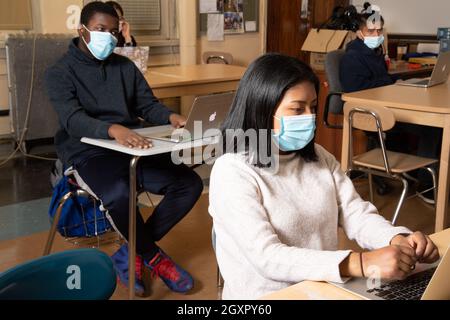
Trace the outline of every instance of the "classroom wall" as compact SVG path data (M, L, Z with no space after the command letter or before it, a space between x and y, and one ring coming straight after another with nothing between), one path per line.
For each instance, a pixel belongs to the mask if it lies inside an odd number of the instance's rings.
M225 35L225 40L218 42L209 42L206 35L201 35L197 43L198 63L202 62L202 53L208 51L221 51L231 53L234 59L234 64L243 66L247 66L258 57L265 52L266 44L266 21L267 13L266 15L267 1L265 0L260 0L260 17L259 32L255 33L247 33L240 35Z
M437 35L437 27L450 27L450 0L433 0L429 1L417 0L373 0L369 3L375 4L381 7L382 13L386 21L386 27L390 33L401 34L420 34ZM353 4L361 8L366 1L362 0L352 0Z
M74 33L73 27L78 25L76 8L79 8L83 6L83 0L38 0L39 6L38 6L40 13L40 25L41 29L40 32L45 33Z

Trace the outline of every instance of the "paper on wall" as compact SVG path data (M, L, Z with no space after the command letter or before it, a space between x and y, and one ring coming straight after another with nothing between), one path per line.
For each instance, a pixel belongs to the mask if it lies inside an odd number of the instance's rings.
M207 29L207 35L208 41L223 41L224 39L224 15L222 14L208 14Z
M245 21L245 31L248 32L256 32L257 30L257 26L256 21Z
M200 13L205 13L218 12L217 4L217 0L200 0Z

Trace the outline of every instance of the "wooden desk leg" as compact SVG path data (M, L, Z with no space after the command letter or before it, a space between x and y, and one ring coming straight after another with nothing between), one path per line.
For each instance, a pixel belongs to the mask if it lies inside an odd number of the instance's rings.
M341 165L342 170L345 172L349 169L349 135L350 133L349 122L347 118L348 117L344 117L343 124L342 144Z
M128 285L129 295L129 300L134 300L135 296L135 289L136 249L136 209L137 201L136 170L138 162L140 158L136 156L131 159L130 164L130 174L129 178L130 182L129 189L130 187L129 202L129 232L128 236L129 272L129 281Z
M435 232L439 232L444 230L447 226L448 220L448 206L449 184L450 184L449 177L450 144L450 116L446 115L445 126L443 132L442 146L440 163L439 176L439 185L437 201L436 212L436 221Z

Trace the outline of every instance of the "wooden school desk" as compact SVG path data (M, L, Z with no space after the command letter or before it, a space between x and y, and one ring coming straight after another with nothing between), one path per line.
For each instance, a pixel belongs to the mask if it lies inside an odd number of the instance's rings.
M361 300L363 299L342 289L323 282L316 282L306 281L264 297L263 300ZM449 229L433 235L430 237L434 241L438 248L441 256L445 253L450 243L450 229Z
M439 187L437 201L435 231L438 232L443 230L448 227L448 218L449 172L450 150L450 81L445 84L439 85L428 89L394 85L347 94L343 95L343 100L347 103L345 107L354 106L364 107L365 106L381 106L389 108L393 111L397 121L407 123L443 128L443 134L439 173ZM349 146L348 142L349 132L349 126L348 121L344 121L343 139L341 165L345 172L349 166L348 160Z
M160 67L150 68L144 76L151 87L155 96L159 99L176 97L181 96L195 96L232 91L237 90L240 80L246 71L245 67L231 65L215 64L206 64L202 65L182 66Z

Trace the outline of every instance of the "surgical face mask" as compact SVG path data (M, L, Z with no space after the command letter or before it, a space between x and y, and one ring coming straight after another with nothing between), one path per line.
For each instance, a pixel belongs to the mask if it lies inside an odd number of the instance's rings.
M96 59L100 60L104 60L108 58L112 53L116 46L118 41L111 33L107 32L90 31L87 27L83 25L83 26L90 34L90 43L88 44L83 36L82 38L86 45L89 50Z
M377 48L384 43L385 39L383 35L380 36L369 37L365 37L364 39L364 43L366 44L366 46L373 50Z
M279 133L273 135L273 136L278 147L281 151L288 152L298 151L304 149L313 139L315 135L316 125L316 115L302 115L298 116L285 116L281 118L275 117L281 124L281 129Z

